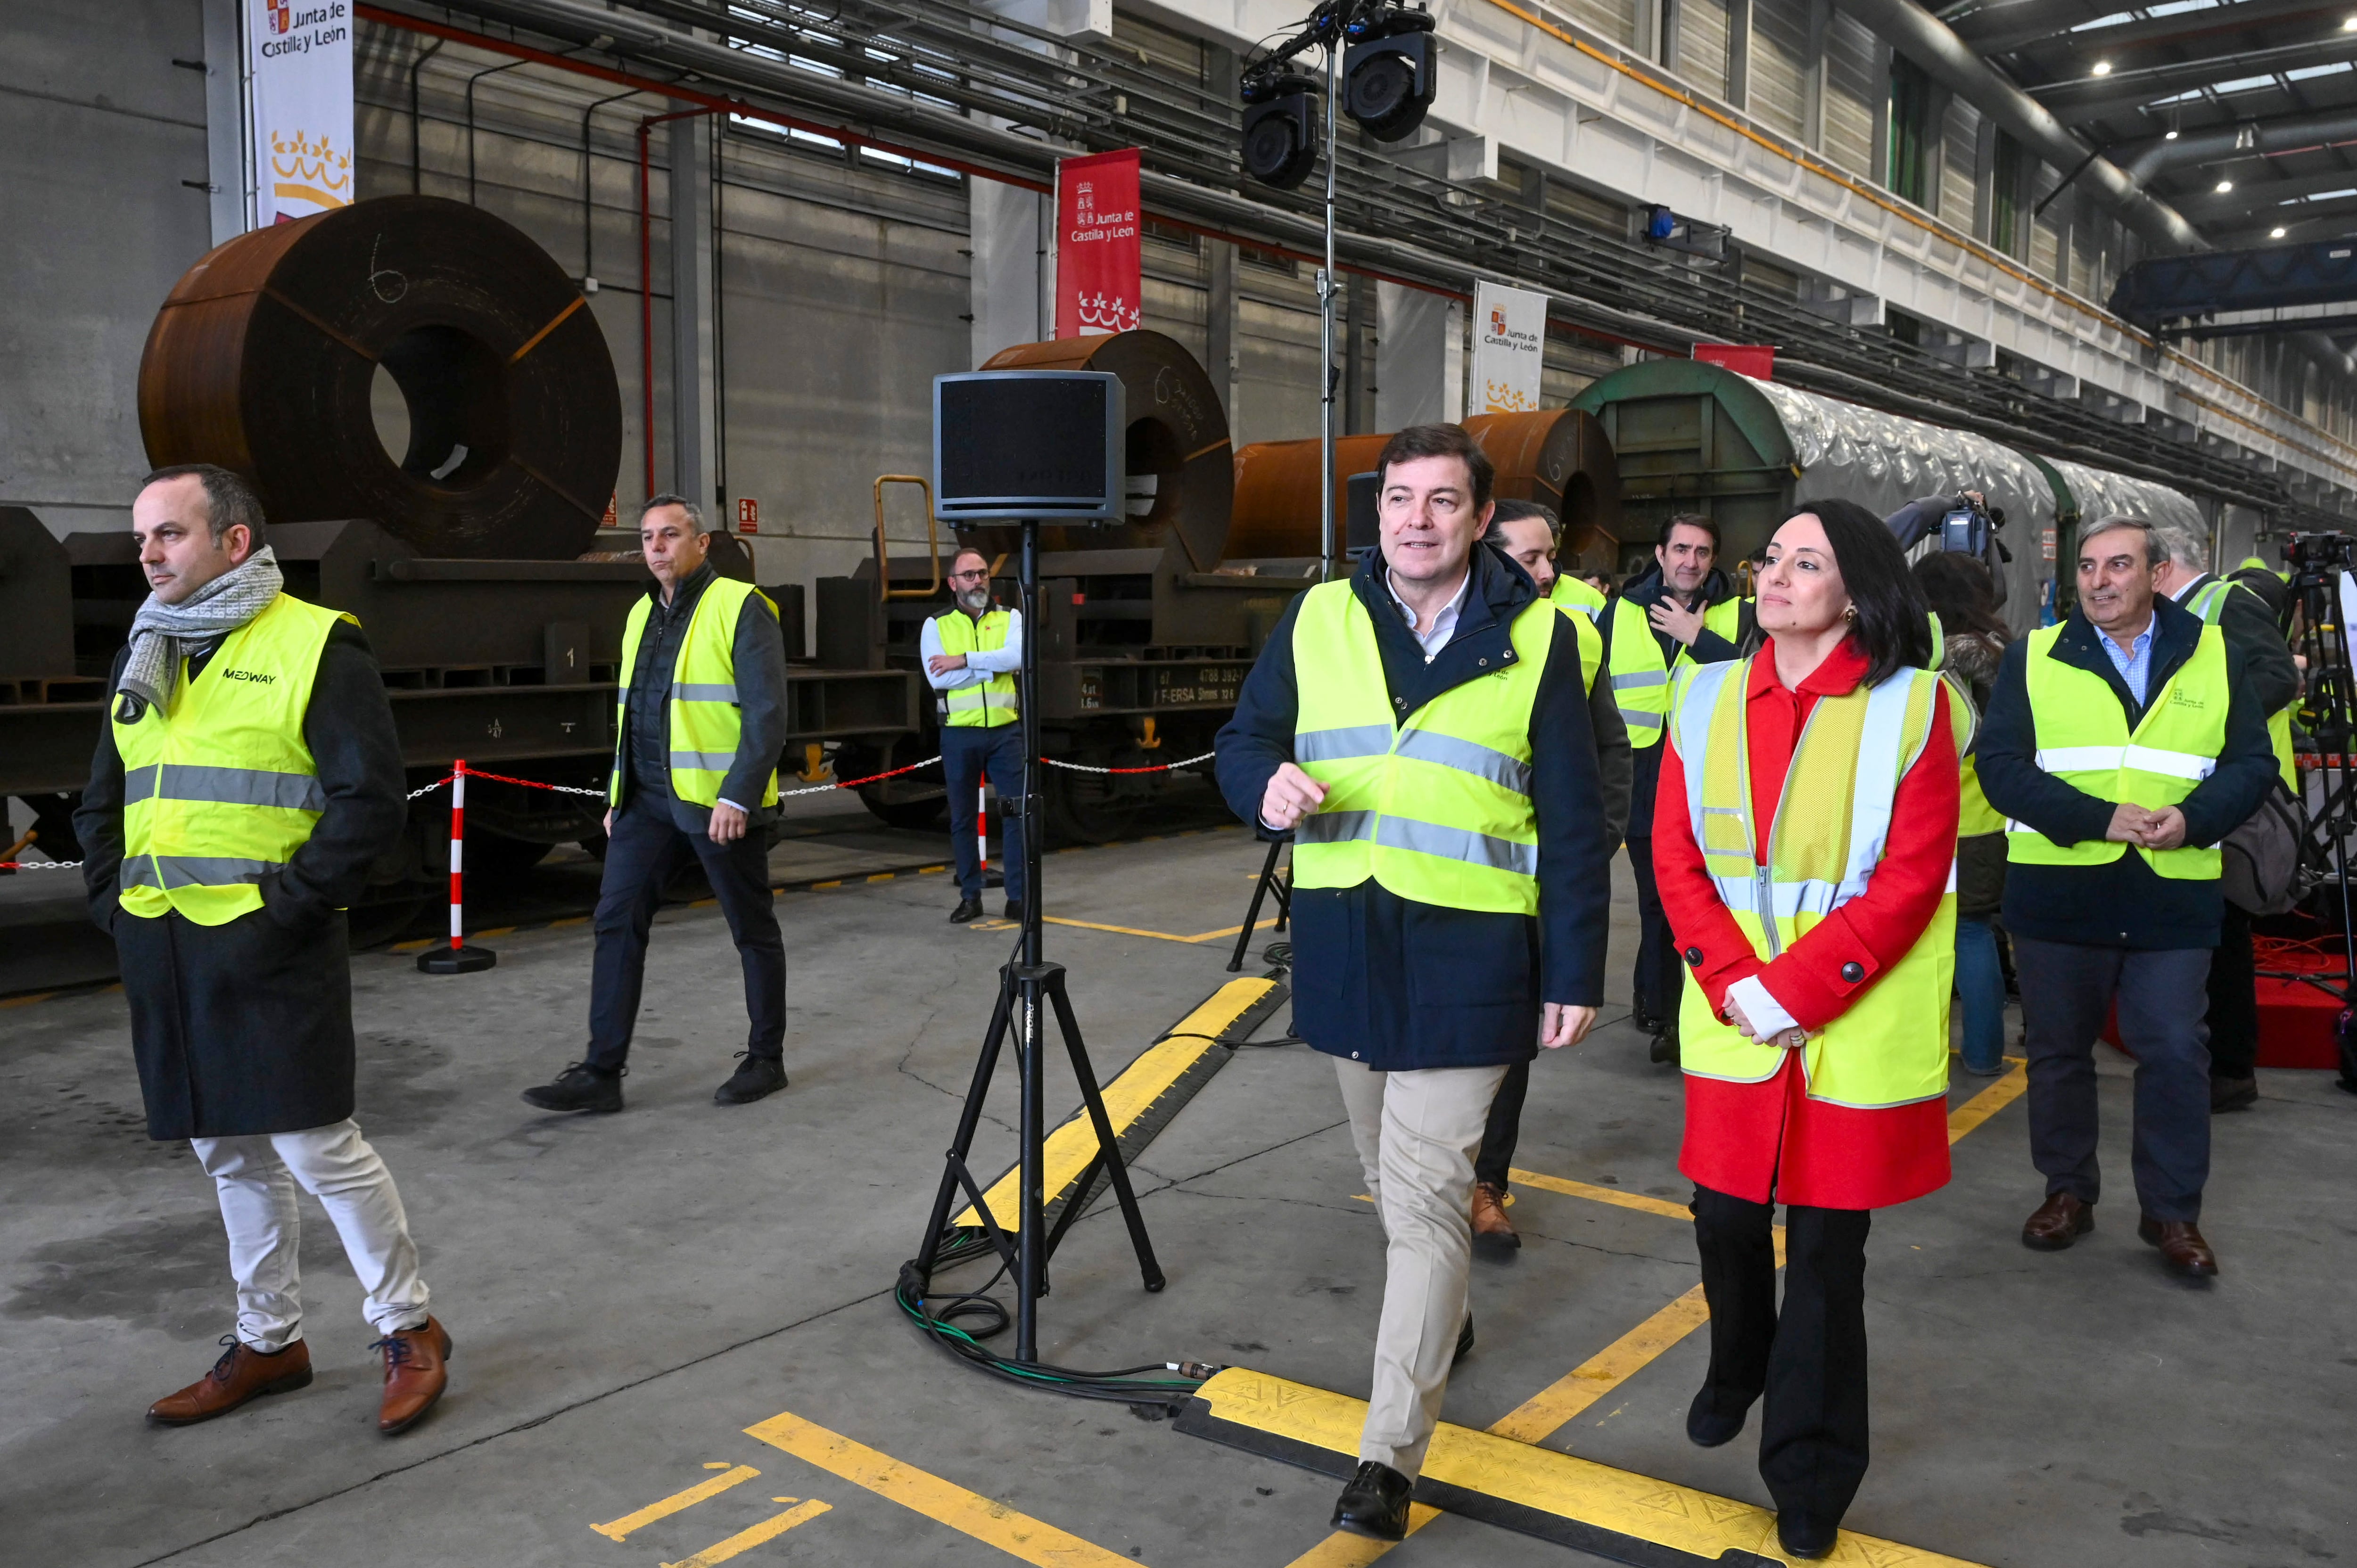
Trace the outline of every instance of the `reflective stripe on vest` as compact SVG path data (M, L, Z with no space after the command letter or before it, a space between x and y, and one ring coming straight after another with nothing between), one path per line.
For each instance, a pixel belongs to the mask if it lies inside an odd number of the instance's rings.
M1897 789L1925 744L1943 683L1929 671L1903 668L1876 686L1815 701L1795 748L1762 856L1752 816L1746 707L1752 660L1703 666L1683 678L1672 736L1684 767L1689 822L1717 894L1760 958L1772 961L1837 908L1866 892L1885 852ZM1939 1098L1947 1085L1948 1004L1953 969L1954 897L1953 865L1949 886L1930 923L1907 953L1800 1050L1808 1093L1813 1099L1859 1108L1879 1108ZM1690 972L1681 1003L1680 1033L1682 1069L1697 1077L1762 1082L1781 1070L1785 1049L1751 1041L1714 1012Z
M1645 607L1623 597L1613 613L1609 662L1612 672L1611 688L1633 746L1641 750L1660 742L1664 718L1672 704L1670 689L1674 674L1695 666L1689 648L1679 645L1672 660L1666 663ZM1704 628L1732 642L1738 636L1743 600L1732 597L1705 608Z
M243 627L227 636L198 675L190 679L184 664L168 708L148 707L135 723L110 722L124 770L124 857L120 874L121 907L134 915L154 918L172 910L196 924L217 927L263 907L259 881L285 865L309 836L327 801L301 730L315 686L319 655L336 621L351 618L282 594Z
M943 724L961 727L997 727L1015 723L1018 717L1018 685L1012 673L1002 673L951 690L936 692L937 714ZM1006 643L1011 620L1006 611L993 608L977 622L963 612L953 608L934 618L943 653L963 654L1002 650Z
M2297 695L2293 704L2288 704L2268 716L2267 726L2271 746L2278 765L2278 770L2287 789L2297 797L2302 792L2291 740L2291 706L2297 704ZM2229 594L2236 590L2256 593L2239 583L2219 578L2198 591L2185 606L2209 625L2221 625L2224 603Z
M1609 601L1604 595L1584 581L1566 573L1557 575L1546 596L1561 608L1581 615L1592 623L1601 615Z
M734 642L738 621L748 604L758 600L764 612L775 616L775 606L755 587L732 579L715 577L698 597L677 654L667 696L668 767L672 789L678 799L708 809L717 804L725 777L734 766L743 730L734 669ZM632 607L624 630L616 723L617 750L609 784L609 803L619 805L623 785L621 769L629 726L628 705L636 660L652 601L643 596ZM765 778L759 805L774 805L780 798L774 768Z
M2098 674L2065 663L2052 653L2065 623L2030 633L2025 668L2026 686L2036 738L2036 766L2095 799L2157 809L2179 804L2213 770L2223 744L2230 692L2222 631L2205 624L2195 651L2151 699L2132 736L2118 697ZM2129 846L2102 839L2062 846L2018 821L2007 822L2007 860L2021 864L2093 866L2116 862ZM2136 847L2158 875L2176 880L2212 880L2220 875L2221 857L2216 846L2156 851Z
M1511 628L1513 653L1499 671L1458 684L1395 724L1372 624L1348 581L1319 585L1305 595L1292 631L1298 701L1293 754L1298 766L1329 788L1324 806L1297 827L1293 877L1297 887L1348 887L1372 878L1401 897L1448 908L1533 915L1537 910L1537 832L1531 800L1530 719L1560 611L1544 599L1526 607Z

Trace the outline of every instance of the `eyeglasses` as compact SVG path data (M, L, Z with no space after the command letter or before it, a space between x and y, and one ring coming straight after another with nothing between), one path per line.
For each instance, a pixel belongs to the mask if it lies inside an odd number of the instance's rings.
M953 572L949 575L949 581L987 581L990 572L985 568L962 572Z

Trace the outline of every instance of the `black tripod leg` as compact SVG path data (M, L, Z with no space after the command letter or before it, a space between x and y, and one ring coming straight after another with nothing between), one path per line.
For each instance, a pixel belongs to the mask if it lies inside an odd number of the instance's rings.
M1283 846L1281 839L1270 843L1268 854L1250 901L1245 919L1238 934L1236 948L1226 969L1230 973L1241 971L1265 898L1270 891L1279 854Z
M1140 1266L1144 1285L1148 1292L1160 1292L1167 1282L1157 1263L1074 1015L1066 993L1060 970L1049 977L1046 989L1068 1049L1073 1069ZM1085 1189L1074 1192L1073 1202L1076 1207L1085 1194Z
M1289 918L1292 891L1288 877L1280 877L1272 881L1271 891L1276 901L1277 914L1273 931L1280 934L1286 931Z
M1009 1026L1014 985L1011 966L1002 968L1001 986L960 1119L916 1264L928 1282L941 1246L951 1207L960 1187L965 1161L984 1108L996 1064Z

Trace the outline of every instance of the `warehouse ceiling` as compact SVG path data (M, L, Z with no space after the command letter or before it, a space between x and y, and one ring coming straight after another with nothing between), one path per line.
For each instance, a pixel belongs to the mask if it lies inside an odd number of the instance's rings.
M2175 0L2126 9L2102 0L1956 0L1936 13L1968 44L2086 140L2175 207L2220 249L2338 237L2357 229L2357 0Z

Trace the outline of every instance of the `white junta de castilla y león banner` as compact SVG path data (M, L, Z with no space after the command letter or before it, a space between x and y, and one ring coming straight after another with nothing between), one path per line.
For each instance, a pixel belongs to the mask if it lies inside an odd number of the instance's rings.
M350 204L354 197L353 16L350 0L247 0L253 133L253 219L256 227L291 221Z
M1468 392L1469 414L1535 411L1539 408L1544 352L1547 296L1544 294L1481 281L1476 285L1472 365Z

